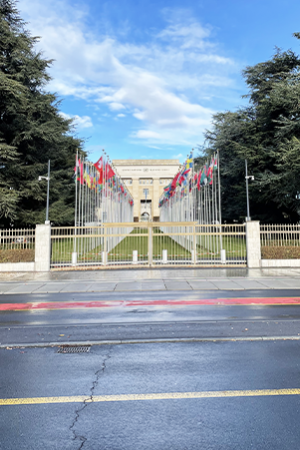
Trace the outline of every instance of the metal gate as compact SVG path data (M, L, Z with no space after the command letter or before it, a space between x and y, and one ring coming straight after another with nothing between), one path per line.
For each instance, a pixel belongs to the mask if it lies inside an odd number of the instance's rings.
M246 235L245 224L225 225L214 224L206 225L189 222L141 222L139 223L108 223L97 226L67 227L53 227L51 231L51 269L55 270L88 269L96 269L116 267L147 267L170 266L205 267L246 266Z

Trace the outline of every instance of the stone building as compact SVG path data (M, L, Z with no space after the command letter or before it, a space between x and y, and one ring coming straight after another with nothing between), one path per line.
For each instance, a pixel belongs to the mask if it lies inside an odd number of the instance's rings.
M159 221L159 209L158 205L160 196L163 192L164 187L174 178L180 167L180 163L178 159L168 160L163 159L161 160L113 160L112 163L118 174L122 179L132 195L134 200L134 221L146 221L150 220Z

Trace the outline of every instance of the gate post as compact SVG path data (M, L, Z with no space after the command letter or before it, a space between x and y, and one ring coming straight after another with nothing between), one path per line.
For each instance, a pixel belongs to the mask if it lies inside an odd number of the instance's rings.
M261 267L261 255L260 232L260 221L250 221L246 223L246 240L247 262L247 268L257 268Z
M107 262L107 229L104 224L103 231L103 244L102 261L103 265L106 266Z
M192 261L193 265L196 265L197 259L197 255L196 238L196 224L194 224L193 227L193 246L192 257Z
M43 225L36 225L35 242L35 271L50 271L51 247L51 227L50 223Z
M150 224L148 221L148 264L151 268L152 267L153 259L153 234L152 221Z

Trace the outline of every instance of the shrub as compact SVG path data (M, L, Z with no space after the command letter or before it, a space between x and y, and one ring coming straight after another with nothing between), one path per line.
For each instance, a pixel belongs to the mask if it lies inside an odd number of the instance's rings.
M4 250L0 250L0 263L6 263L11 262L9 263L22 262L30 262L34 261L35 257L35 250L33 249L8 249Z
M300 259L300 247L294 246L262 246L261 249L261 255L262 259Z

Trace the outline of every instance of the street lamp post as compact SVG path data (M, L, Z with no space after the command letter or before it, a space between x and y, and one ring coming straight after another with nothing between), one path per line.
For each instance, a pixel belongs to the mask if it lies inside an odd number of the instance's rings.
M245 170L246 188L247 206L247 214L246 221L251 221L250 213L249 200L248 183L248 179L254 180L254 176L248 176L247 165L247 160L245 160Z
M45 224L49 225L50 224L49 217L49 195L50 177L50 160L48 160L48 175L47 177L41 176L39 176L38 180L40 181L43 179L47 180L47 196L46 213L46 219Z

